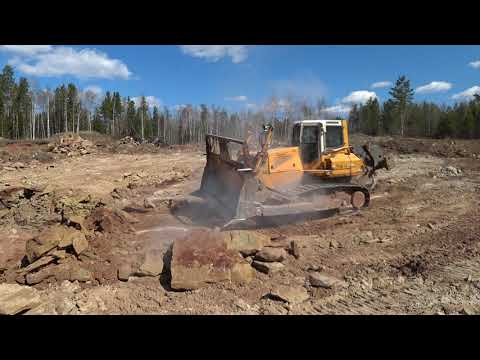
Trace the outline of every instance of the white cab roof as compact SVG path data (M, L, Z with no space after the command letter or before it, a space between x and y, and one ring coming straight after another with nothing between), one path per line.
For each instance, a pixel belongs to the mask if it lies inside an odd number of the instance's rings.
M307 120L297 121L293 123L296 124L301 124L299 123L308 124L317 124L322 123L322 124L326 123L334 125L341 125L341 120L332 120L327 119L323 120Z

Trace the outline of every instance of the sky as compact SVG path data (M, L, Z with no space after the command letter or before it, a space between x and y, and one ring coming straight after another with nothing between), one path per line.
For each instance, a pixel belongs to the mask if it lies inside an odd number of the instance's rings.
M480 93L480 46L364 46L358 45L342 46L218 45L146 45L103 46L91 45L79 46L57 45L0 45L0 67L8 63L14 67L17 78L22 76L34 81L37 88L54 88L59 84L71 82L83 90L89 89L101 95L108 91L119 91L121 95L133 97L146 96L150 105L174 107L186 104L202 104L223 106L230 110L255 109L260 107L273 95L283 100L289 95L314 99L321 97L325 99L330 111L340 114L347 112L353 103L363 103L373 96L382 101L388 100L388 91L399 75L406 75L415 91L415 101L431 101L450 104L471 99L474 93Z

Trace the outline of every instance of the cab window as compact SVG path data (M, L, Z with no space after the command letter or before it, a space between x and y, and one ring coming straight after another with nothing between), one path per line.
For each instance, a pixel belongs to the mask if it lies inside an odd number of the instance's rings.
M310 163L318 159L319 153L318 145L319 137L319 126L304 126L303 128L302 137L301 156L304 163Z
M344 145L343 132L343 128L340 126L327 126L326 129L326 148L338 148L343 146Z
M318 126L304 126L303 129L303 137L302 142L305 144L317 144L318 142L318 138L319 130Z

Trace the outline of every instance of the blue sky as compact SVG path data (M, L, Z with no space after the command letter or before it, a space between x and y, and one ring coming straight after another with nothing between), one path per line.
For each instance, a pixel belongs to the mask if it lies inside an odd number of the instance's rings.
M148 96L151 102L171 107L183 104L212 104L225 106L229 109L253 108L263 105L273 93L281 99L290 94L302 97L316 98L323 96L331 110L344 111L352 104L364 101L374 95L382 101L388 99L389 82L395 82L399 75L405 74L417 91L415 97L416 101L428 100L450 104L456 101L468 100L473 93L480 92L480 46L266 46L217 45L213 46L196 45L190 46L99 46L95 45L75 46L55 46L7 45L0 47L0 66L10 63L14 66L17 77L22 76L35 80L39 88L54 87L61 83L72 82L82 89L90 88L103 93L108 90L119 90L122 96Z

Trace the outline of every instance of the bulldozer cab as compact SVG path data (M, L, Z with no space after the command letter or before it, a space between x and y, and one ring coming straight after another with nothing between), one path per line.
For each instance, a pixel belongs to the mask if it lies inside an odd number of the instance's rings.
M322 154L329 151L347 146L348 139L346 139L344 128L344 121L340 120L304 120L294 124L292 135L292 146L296 146L300 148L301 157L303 163L311 163L319 159Z

